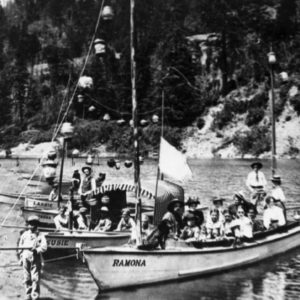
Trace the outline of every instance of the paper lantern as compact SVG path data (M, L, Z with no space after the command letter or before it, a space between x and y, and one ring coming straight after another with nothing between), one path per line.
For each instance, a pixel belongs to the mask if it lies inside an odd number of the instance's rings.
M101 18L102 16L103 20L108 21L112 20L114 16L114 13L112 7L107 5L106 7L105 5L102 11Z
M159 117L158 116L154 114L152 117L152 122L154 123L158 123L159 119Z
M96 39L95 38L94 44L95 54L99 56L103 56L104 55L106 51L106 47L105 42L103 39L98 39L100 38Z
M109 114L107 113L106 113L103 118L104 121L109 121L111 119Z
M63 123L61 129L61 133L64 137L65 138L70 138L72 137L74 132L74 128L72 124L68 122L64 122L66 123Z
M96 107L95 109L95 106L91 105L93 106L91 106L87 109L91 112L95 111Z

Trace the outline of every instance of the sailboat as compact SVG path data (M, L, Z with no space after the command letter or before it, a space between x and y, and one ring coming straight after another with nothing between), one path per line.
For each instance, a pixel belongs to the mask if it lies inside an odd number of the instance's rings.
M112 290L185 279L197 276L201 276L254 264L260 261L280 254L297 247L300 246L300 221L296 220L276 229L258 233L254 235L253 241L249 241L237 246L234 240L227 240L226 243L211 244L208 242L195 242L187 244L183 241L169 241L165 249L147 250L141 250L137 248L119 247L109 247L98 249L83 249L83 254L87 263L88 268L100 291ZM136 158L138 157L138 149L136 113L135 84L135 73L134 50L132 46L132 93L132 101L135 138L134 139ZM137 206L142 205L139 196L139 164L138 159L135 159L135 182L137 187L136 192ZM134 9L134 0L131 0L131 32L134 32L134 25L133 21ZM132 45L134 39L132 33L131 37ZM139 221L139 215L137 215L137 221Z

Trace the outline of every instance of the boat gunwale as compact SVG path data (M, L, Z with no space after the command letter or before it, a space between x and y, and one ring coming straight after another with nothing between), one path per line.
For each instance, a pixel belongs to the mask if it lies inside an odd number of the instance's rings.
M144 250L131 248L115 247L109 247L88 249L82 249L83 254L91 255L95 253L101 253L102 255L111 254L122 254L120 253L139 255L154 255L167 255L190 254L195 254L202 253L200 254L214 253L218 253L243 250L254 248L267 244L275 242L291 237L295 235L300 234L300 222L296 222L297 226L294 227L285 232L276 233L269 236L264 237L263 240L254 240L254 242L249 242L245 243L241 246L234 247L230 246L224 247L199 248L191 247L181 247L165 249Z

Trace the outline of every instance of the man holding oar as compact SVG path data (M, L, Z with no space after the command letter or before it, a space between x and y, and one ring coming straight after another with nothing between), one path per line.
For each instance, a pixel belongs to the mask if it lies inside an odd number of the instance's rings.
M38 231L39 219L37 216L30 216L28 219L28 229L21 236L19 244L19 248L29 248L20 250L20 263L23 267L24 281L26 293L26 300L35 300L39 299L40 291L40 276L42 264L41 263L41 253L44 253L47 249L47 243L45 237Z

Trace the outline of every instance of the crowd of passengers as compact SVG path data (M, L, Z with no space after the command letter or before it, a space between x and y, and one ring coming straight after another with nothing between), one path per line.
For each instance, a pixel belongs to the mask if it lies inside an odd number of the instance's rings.
M184 203L175 198L168 204L167 211L164 215L159 225L156 227L150 224L148 215L142 215L142 239L144 244L155 245L159 244L163 247L165 240L169 238L185 240L186 242L199 241L220 240L232 237L237 239L250 240L253 238L253 233L277 228L286 224L286 215L284 203L285 197L281 187L281 178L275 174L271 179L272 187L268 195L264 192L263 196L261 200L263 204L263 212L261 216L257 217L257 192L262 190L265 191L266 181L264 175L260 170L262 166L261 162L256 162L250 165L253 170L249 173L246 183L250 190L251 194L250 199L247 201L243 191L236 192L233 196L233 202L228 206L224 198L216 197L211 200L211 206L206 214L204 214L198 198L190 198ZM92 230L102 232L112 231L113 229L117 231L132 231L131 241L136 241L136 224L130 213L131 211L126 207L122 212L121 218L115 229L113 226L108 207L104 205L100 210L100 216L96 225ZM77 211L73 211L76 227L81 230L91 230L86 217L87 210L84 206ZM54 220L57 230L67 228L69 219L66 208L61 208L60 213Z

